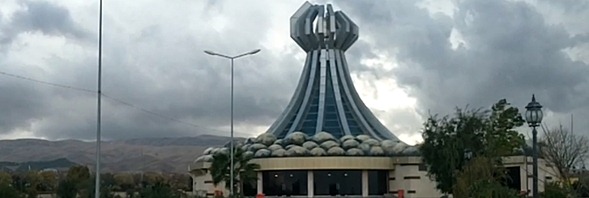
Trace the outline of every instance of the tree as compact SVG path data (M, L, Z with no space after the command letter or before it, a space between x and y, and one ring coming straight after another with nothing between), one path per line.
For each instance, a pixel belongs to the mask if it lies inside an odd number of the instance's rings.
M25 196L27 197L37 197L38 192L37 188L38 189L41 179L39 175L36 171L28 171L28 172L17 174L13 174L11 179L12 181L11 185L15 189L20 192L27 195Z
M468 109L464 110L457 108L453 117L447 116L440 118L435 115L430 116L424 124L423 136L424 142L420 147L420 151L422 155L422 159L428 168L428 173L437 183L437 188L443 193L452 193L453 189L456 184L457 175L467 163L466 156L470 154L472 158L480 157L484 157L490 160L494 166L501 167L501 157L506 155L513 154L516 149L521 149L524 144L524 140L523 135L519 134L514 128L524 125L524 121L517 108L512 107L504 98L492 106L490 110Z
M63 189L71 190L71 186L69 186L73 183L76 194L80 194L78 196L85 197L89 196L92 192L89 190L90 186L93 186L91 180L89 168L85 166L73 166L68 170L65 181L59 185L64 185Z
M12 177L9 173L5 172L0 172L0 184L8 184L6 185L12 184L13 180L12 182Z
M589 139L581 135L577 135L560 125L561 126L549 129L547 126L541 126L544 132L544 136L540 142L542 144L541 151L545 160L546 160L555 167L558 173L559 179L567 187L571 187L572 184L570 179L571 177L573 166L579 166L589 155Z
M118 173L114 175L115 184L123 191L127 191L134 188L135 186L135 182L133 177L134 176L129 173Z
M82 183L87 181L90 177L90 172L88 167L86 166L73 166L69 168L66 177L66 179L75 183Z
M579 197L589 197L589 177L586 176L589 175L585 172L582 172L577 175L579 179L578 181L574 182L572 186L574 191L577 195Z
M22 197L22 196L19 191L14 188L9 184L5 183L0 183L0 197L7 198L17 198Z
M50 171L43 171L39 173L40 177L39 190L43 192L55 192L55 190L58 184L58 176L56 172Z
M27 197L32 198L36 198L38 194L38 188L40 184L42 179L40 175L35 171L28 171L25 175L24 179L25 181L25 186L24 191L27 195Z
M101 182L103 186L110 188L108 189L113 189L116 185L116 181L114 177L114 174L110 173L105 173L101 175Z
M498 182L506 176L502 174L503 169L497 167L491 159L482 156L472 159L464 168L464 169L457 173L457 182L453 189L453 193L454 197L486 198L518 198L518 192L503 186Z
M13 186L12 188L13 181L12 177L9 173L5 172L0 172L0 197L16 197L14 198L21 197L21 196L18 190L16 190Z
M83 189L79 190L80 194L79 195L80 198L94 198L95 188L95 183L92 181L95 181L95 176L93 176L87 180L89 181L84 183ZM109 184L110 182L101 179L100 188L100 198L113 198L114 196L112 192L112 185ZM102 174L105 175L110 175L108 174Z
M166 179L161 173L153 172L145 172L144 174L143 172L144 181L143 179L144 184L150 185L154 185L166 181Z
M544 192L540 193L541 197L546 198L561 198L572 197L569 189L566 187L561 186L559 183L552 182L550 183L546 183Z
M168 180L172 188L177 189L187 190L191 189L192 184L190 181L190 176L189 176L186 174L179 174L171 173Z
M159 181L152 185L149 185L141 190L140 195L141 198L160 198L164 197L169 198L177 198L181 197L180 193L171 188L171 186L161 181Z
M254 158L250 155L247 155L245 151L239 147L235 147L234 154L234 181L235 185L234 188L234 192L237 192L237 186L241 186L239 189L243 189L243 185L247 183L253 184L258 180L256 171L260 168L259 164L249 162ZM230 180L231 178L230 174L231 168L231 160L229 152L221 152L213 155L213 160L211 165L210 172L212 176L213 184L217 185L221 182L225 182L225 188L230 190L231 184ZM239 190L239 194L243 193L241 190Z
M75 198L77 194L78 190L76 185L74 182L67 179L63 180L61 180L58 185L56 193L59 198Z

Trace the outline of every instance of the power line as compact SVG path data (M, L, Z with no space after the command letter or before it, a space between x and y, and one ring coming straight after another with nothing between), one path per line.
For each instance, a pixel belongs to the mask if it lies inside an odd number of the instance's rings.
M65 85L55 83L44 81L22 76L8 73L0 71L0 75L3 75L19 79L24 80L30 81L46 85L68 89L75 90L83 92L92 93L97 93L93 90L82 88Z
M227 132L229 131L218 130L220 129L215 129L198 125L182 120L169 116L157 113L153 111L145 109L125 101L109 96L103 93L102 96L113 101L129 107L133 108L146 114L147 114L165 119L176 122L191 126L192 127L221 132ZM245 133L237 132L242 135L246 135Z
M165 115L143 108L129 102L101 93L102 96L112 101L126 106L134 109L143 113L153 116L169 120L175 122L190 126L191 127L226 133L229 133L229 131L219 130L221 129L215 129L208 127L195 124L182 120L169 116ZM95 90L86 89L73 86L60 84L41 80L34 79L32 78L0 71L0 75L2 75L18 79L32 82L45 85L66 89L82 92L87 93L97 94ZM240 132L235 132L243 136L252 136L246 133Z

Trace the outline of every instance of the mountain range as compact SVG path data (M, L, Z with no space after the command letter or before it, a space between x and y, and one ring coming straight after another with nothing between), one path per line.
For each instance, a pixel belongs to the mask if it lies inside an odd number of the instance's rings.
M202 135L194 137L160 138L146 138L122 140L104 141L101 145L101 171L106 172L139 172L144 171L186 173L189 165L209 147L214 147L223 145L230 141L228 137L209 135ZM0 170L56 169L66 169L70 166L78 164L88 166L92 170L95 166L95 142L89 142L77 140L65 140L53 141L37 139L18 139L14 140L0 140Z

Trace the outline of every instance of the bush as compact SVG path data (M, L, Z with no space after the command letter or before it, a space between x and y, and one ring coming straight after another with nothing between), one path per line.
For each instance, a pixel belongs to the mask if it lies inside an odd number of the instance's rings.
M76 185L75 183L68 180L63 180L59 182L56 193L59 198L75 198L77 194L77 190Z
M543 198L563 198L570 197L571 193L571 192L557 183L551 182L553 183L547 183L545 186L545 191L539 194Z
M146 187L141 190L140 195L141 198L160 198L164 197L169 198L180 198L181 194L170 187L170 185L160 182L158 182L153 185L146 186Z
M2 183L0 183L0 197L11 197L15 198L22 197L20 193L14 188L8 184Z

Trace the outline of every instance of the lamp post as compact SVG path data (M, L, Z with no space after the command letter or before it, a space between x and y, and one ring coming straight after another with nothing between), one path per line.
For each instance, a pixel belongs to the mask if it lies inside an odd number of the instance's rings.
M249 55L253 55L261 51L260 49L256 49L249 52L243 53L239 55L233 56L229 56L214 52L205 50L204 52L209 55L222 57L223 58L230 59L230 65L231 69L230 76L230 93L231 91L230 100L231 100L230 109L231 113L230 118L230 170L230 195L233 196L234 194L234 137L234 107L233 109L234 103L234 90L233 86L234 82L234 61L235 59Z
M99 6L98 43L98 62L97 67L98 65L97 94L97 117L96 140L96 149L95 153L96 157L95 193L95 197L98 198L100 197L100 188L101 190L100 181L101 181L100 177L101 171L100 172L101 166L101 134L102 128L101 130L102 113L101 109L102 101L101 103L102 91L102 37L103 31L102 27L103 19L103 1L99 0Z
M533 188L532 192L533 194L533 198L538 198L538 158L537 133L536 129L540 124L543 118L542 105L536 101L534 94L532 100L526 107L526 115L525 113L526 120L529 126L532 127L533 141L532 145L533 155Z

